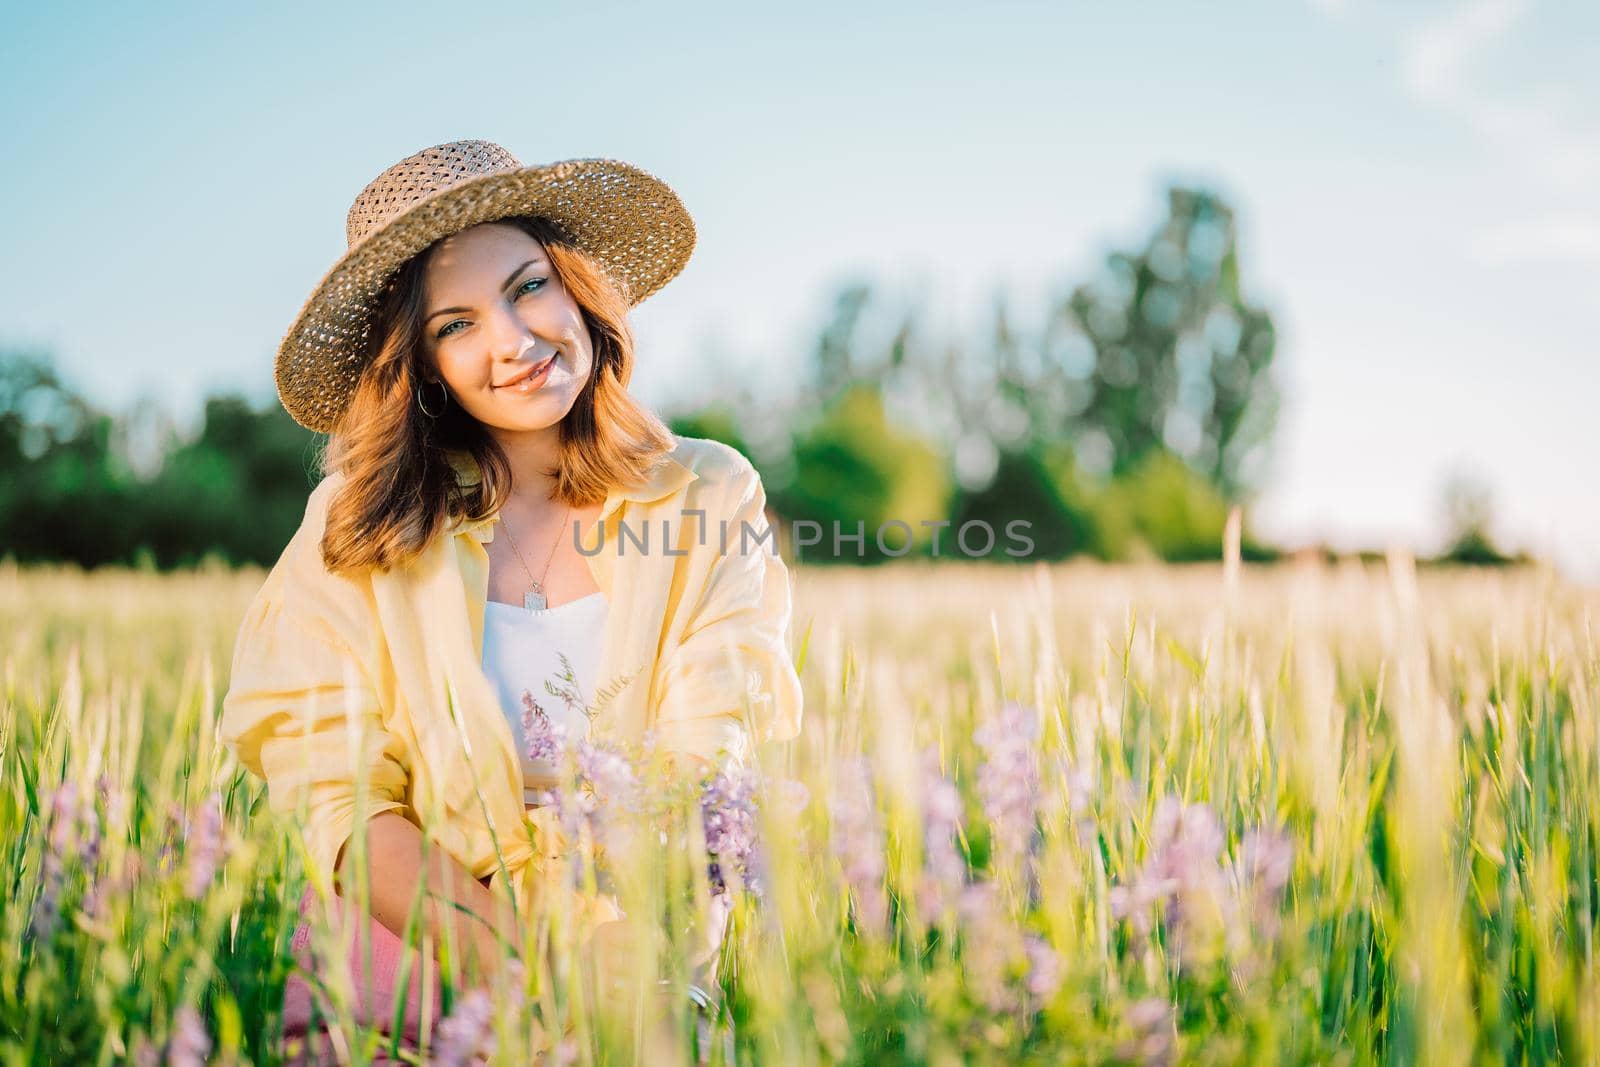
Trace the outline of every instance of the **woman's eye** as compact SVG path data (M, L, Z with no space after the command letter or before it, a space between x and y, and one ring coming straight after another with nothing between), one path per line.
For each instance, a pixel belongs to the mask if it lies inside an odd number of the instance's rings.
M536 291L546 283L547 278L529 278L517 288L516 292L518 296ZM452 320L439 330L435 339L442 339L457 332L454 327L467 325L466 320Z

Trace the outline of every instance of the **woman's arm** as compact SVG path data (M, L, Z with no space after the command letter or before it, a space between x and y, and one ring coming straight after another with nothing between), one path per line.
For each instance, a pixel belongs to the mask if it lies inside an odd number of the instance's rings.
M420 923L442 949L449 929L466 974L476 967L485 979L500 972L506 959L521 952L521 936L512 907L471 875L464 865L437 846L430 848L425 872L422 830L398 813L386 812L373 817L365 826L367 906L371 916L397 936L402 938L416 900L427 881ZM336 868L349 898L363 882L356 847L343 847Z
M424 882L422 833L409 806L409 769L405 746L388 727L367 666L354 650L355 625L322 585L301 583L286 591L278 574L264 586L242 620L219 726L219 736L244 767L267 783L271 810L288 820L306 845L307 868L329 883L338 896L353 903L359 897L357 877L366 874L367 910L385 927L402 937L414 902L426 884L422 923L441 946L446 925L455 924L457 957L478 954L485 969L497 968L502 954L495 935L514 932L511 915L500 915L496 896L441 847L431 848L431 865ZM358 871L351 841L365 827L367 870ZM510 937L513 951L521 949L521 937Z
M788 569L775 549L775 533L765 516L766 495L758 472L745 460L728 481L726 500L713 517L708 543L717 547L681 636L664 663L655 727L662 750L690 760L701 769L722 755L742 760L751 742L790 739L799 732L803 693L787 643L792 606ZM714 523L727 520L726 551L721 551L721 534Z

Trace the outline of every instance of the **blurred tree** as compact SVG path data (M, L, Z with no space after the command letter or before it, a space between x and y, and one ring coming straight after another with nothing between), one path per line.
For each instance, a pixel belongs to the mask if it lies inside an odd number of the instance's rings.
M161 420L149 412L136 412L121 422L95 410L61 380L46 357L33 353L0 354L0 456L8 475L0 484L0 552L22 560L68 560L87 566L148 560L162 566L193 564L213 553L233 562L272 563L298 525L312 483L311 448L317 437L299 427L276 402L257 410L239 396L208 398L199 436L174 447L161 436ZM154 456L153 475L130 464L130 421L149 420L166 454Z
M172 451L145 491L147 502L140 534L160 564L166 566L197 562L210 551L218 551L234 563L272 564L299 525L308 493L315 483L314 448L320 437L297 425L276 401L258 408L241 396L226 395L207 398L199 436Z
M55 448L72 443L85 433L93 417L88 404L64 385L46 354L30 351L0 353L0 460L8 470L15 470L25 461L37 460Z
M1438 561L1480 565L1502 565L1515 561L1496 546L1490 533L1493 517L1492 491L1482 479L1469 473L1459 472L1448 477L1441 494L1441 501L1447 527L1448 546Z
M91 565L129 559L132 546L129 513L137 504L133 483L112 465L109 446L113 423L63 383L45 356L29 351L0 354L0 460L7 475L0 483L0 552L24 561L68 559Z
M982 557L998 560L1057 560L1082 552L1096 552L1100 536L1095 515L1077 482L1070 450L1060 446L1052 451L1004 449L997 453L993 477L981 489L956 488L949 506L951 526L940 540L939 557L973 558L984 539L976 530L964 540L974 555L961 550L954 539L965 523L984 522L993 533L994 544ZM1033 543L1025 556L1017 556L1022 538ZM1014 532L1007 530L1012 522L1024 522L1028 525Z
M845 285L836 295L828 320L819 333L812 361L812 391L817 405L824 409L832 406L840 394L848 390L857 380L878 378L884 368L865 364L857 352L856 334L872 295L871 286L858 282Z
M1158 558L1169 561L1215 560L1221 558L1223 537L1229 506L1218 489L1172 452L1162 449L1149 451L1137 465L1105 488L1099 509L1102 555L1115 559Z
M795 432L792 449L794 478L768 488L770 505L789 523L805 519L820 524L822 540L800 553L802 559L843 562L880 561L896 555L912 555L933 536L931 529L920 524L944 519L947 484L944 459L918 436L891 424L885 414L882 392L875 382L858 381L836 394L830 405ZM891 520L902 522L910 529L884 527L884 553L877 543L879 527ZM864 533L858 557L856 543L842 541L859 529ZM841 537L839 553L833 553L835 528Z
M732 409L719 403L696 411L677 414L666 420L671 431L678 435L716 440L734 448L748 459L754 459L751 449L739 427L738 419Z
M1056 302L1038 331L1019 330L1002 292L995 297L990 335L977 345L925 336L916 311L885 310L866 281L851 281L836 292L811 352L806 394L792 410L757 411L749 394L719 391L717 403L667 419L675 433L725 441L761 467L771 509L786 520L819 523L825 542L802 551L810 559L876 560L928 551L941 520L940 555L949 557L959 525L981 518L995 533L997 559L1013 544L1006 524L1026 520L1034 559L1085 552L1114 560L1145 551L1176 559L1217 558L1228 507L1242 501L1259 475L1276 413L1273 322L1242 295L1233 212L1215 193L1172 187L1165 218L1141 249L1110 254L1099 277ZM58 380L47 359L20 355L0 360L0 458L14 474L0 489L0 553L94 563L146 558L170 567L218 553L235 562L271 563L296 527L311 484L316 436L299 428L275 402L258 409L236 395L210 398L197 437L179 441L162 411L137 409L119 421L97 412ZM1455 549L1466 557L1492 550L1480 525L1478 542L1463 534ZM864 531L860 557L851 542L834 551L833 534L848 535ZM1245 533L1245 553L1267 553Z
M1269 373L1277 339L1270 315L1242 295L1233 211L1216 195L1202 190L1171 188L1168 194L1168 215L1142 249L1110 254L1101 277L1075 289L1050 317L1042 347L1046 367L1040 389L1027 391L1037 420L1076 441L1086 441L1113 478L1132 472L1153 452L1176 453L1209 480L1228 501L1239 499L1250 485L1276 418L1277 394Z

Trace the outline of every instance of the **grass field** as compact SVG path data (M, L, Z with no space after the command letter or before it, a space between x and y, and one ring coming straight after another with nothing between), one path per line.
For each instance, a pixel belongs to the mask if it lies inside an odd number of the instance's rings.
M925 567L798 571L795 633L808 699L803 737L761 754L759 898L730 877L733 925L721 971L738 1063L1593 1063L1600 1059L1600 662L1595 625L1600 593L1568 587L1546 572L1416 572L1403 557L1384 567ZM13 881L0 910L0 1053L6 1062L275 1062L273 1036L304 873L294 839L212 737L236 625L260 572L170 575L0 570L6 701L0 724L0 829ZM446 1036L457 1044L481 1018L505 1062L526 1062L531 1019L566 1033L558 1059L577 1063L692 1062L693 1017L674 998L598 996L554 955L490 998L448 989ZM609 878L640 915L668 916L637 954L639 978L683 971L682 898L708 899L699 852L651 834ZM351 1058L365 1060L379 1040L350 1032Z

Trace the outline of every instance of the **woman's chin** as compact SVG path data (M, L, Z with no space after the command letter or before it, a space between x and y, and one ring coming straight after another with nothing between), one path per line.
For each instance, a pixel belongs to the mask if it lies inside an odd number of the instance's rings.
M542 406L540 411L510 414L503 412L497 412L486 418L480 418L486 427L497 432L509 434L532 433L550 429L558 424L565 417L566 409L556 412Z

